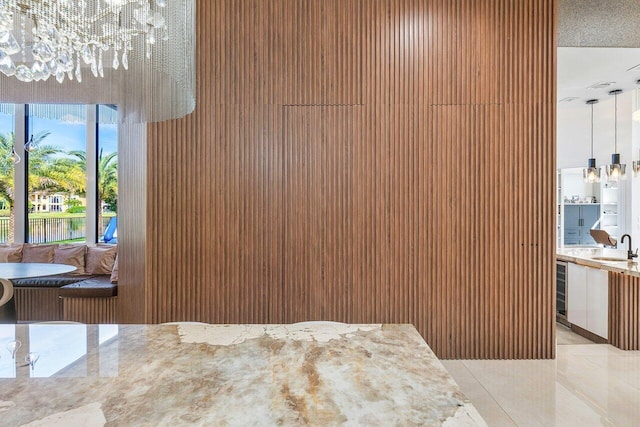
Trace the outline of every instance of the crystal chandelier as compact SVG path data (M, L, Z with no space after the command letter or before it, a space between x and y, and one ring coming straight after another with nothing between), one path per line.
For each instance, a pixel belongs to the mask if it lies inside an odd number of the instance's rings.
M143 38L146 58L151 59L152 47L160 37L163 41L170 39L165 17L166 0L0 0L0 72L8 76L14 76L22 82L45 81L54 76L60 84L66 79L82 82L82 64L89 68L95 77L104 77L104 62L110 61L113 69L129 68L129 57L136 39Z

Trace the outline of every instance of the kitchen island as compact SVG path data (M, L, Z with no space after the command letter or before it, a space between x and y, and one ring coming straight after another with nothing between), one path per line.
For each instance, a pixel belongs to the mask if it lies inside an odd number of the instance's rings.
M153 325L2 325L0 331L0 377L0 415L5 425L276 425L426 425L469 426L486 425L412 325L351 325L328 322L308 322L291 325L219 325L197 324ZM5 348L12 339L23 343L13 361ZM33 368L24 363L26 354L36 352L39 357Z
M640 278L640 268L637 257L632 263L625 259L627 256L627 251L602 248L585 248L561 248L557 249L557 259L562 261L571 262L581 265L627 275ZM608 258L608 260L598 259L599 258ZM614 261L613 258L620 259Z
M607 317L607 337L608 343L623 350L640 350L640 269L637 259L631 262L625 259L627 255L626 251L620 250L597 248L563 248L557 250L557 260L607 272L607 283L608 287L606 295ZM572 297L569 292L567 305L572 306Z

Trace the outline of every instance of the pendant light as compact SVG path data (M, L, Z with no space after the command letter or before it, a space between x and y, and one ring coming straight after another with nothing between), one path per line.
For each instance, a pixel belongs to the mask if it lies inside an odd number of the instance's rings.
M18 164L21 160L20 156L17 153L15 149L15 146L12 146L10 157L12 161L14 164Z
M640 177L640 160L636 160L632 162L632 166L634 177Z
M24 147L26 152L31 152L36 148L35 146L34 137L32 134L30 138L28 141L25 145Z
M615 99L615 112L614 121L615 125L614 130L614 152L612 155L612 159L611 164L606 166L606 172L608 181L615 182L626 179L626 165L620 163L620 155L617 151L617 96L623 91L618 89L613 91L609 92L609 95L614 95Z
M592 99L585 102L591 106L591 158L588 159L588 163L587 167L583 171L583 178L586 183L596 183L600 182L600 169L596 165L596 160L594 156L594 150L593 146L594 142L594 104L598 103L598 99Z

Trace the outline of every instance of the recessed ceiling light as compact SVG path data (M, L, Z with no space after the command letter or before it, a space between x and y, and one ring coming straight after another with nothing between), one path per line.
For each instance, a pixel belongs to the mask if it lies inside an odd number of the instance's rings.
M586 88L589 89L601 89L606 88L615 84L617 82L601 82L597 83Z
M566 97L564 98L559 100L558 103L565 103L574 101L578 99L578 97Z

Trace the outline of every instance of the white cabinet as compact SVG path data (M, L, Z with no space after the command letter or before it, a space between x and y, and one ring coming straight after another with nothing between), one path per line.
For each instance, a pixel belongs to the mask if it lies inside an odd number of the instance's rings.
M588 184L583 181L583 168L558 169L557 181L558 183L556 196L557 200L556 224L557 230L557 244L559 248L569 245L596 245L589 233L589 228L601 229L606 231L619 240L621 230L625 223L625 191L615 183L608 182ZM606 172L601 169L601 176ZM595 213L596 218L592 218Z
M601 207L602 211L600 221L600 229L607 231L611 236L619 240L621 234L620 229L625 225L624 210L624 191L618 187L618 183L605 182L601 186Z
M602 270L591 268L587 268L587 327L586 329L605 339L608 338L608 273Z
M567 320L571 323L595 334L603 338L608 338L608 272L601 270L577 265L573 263L569 263L567 280L568 284L567 309Z
M587 330L587 268L573 263L569 263L567 277L568 284L567 307L567 319L570 323Z

